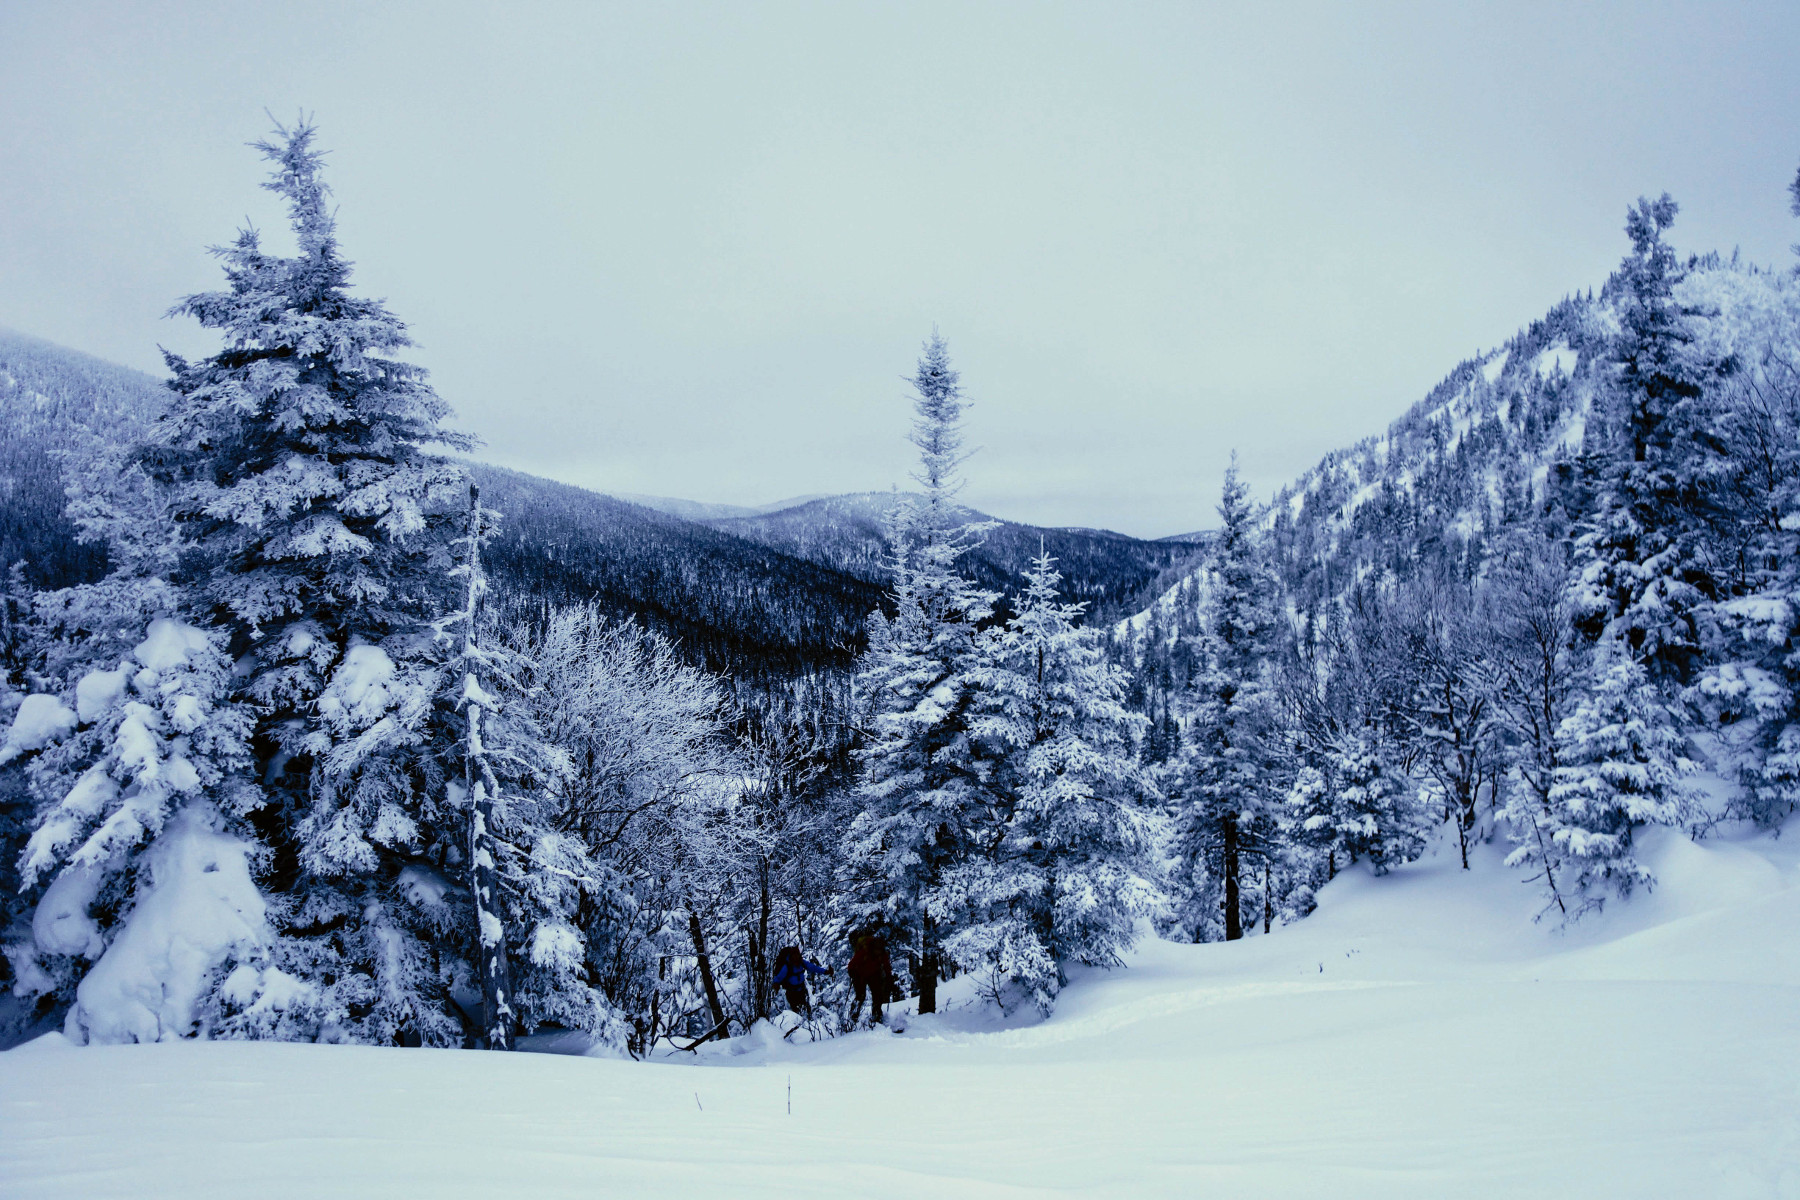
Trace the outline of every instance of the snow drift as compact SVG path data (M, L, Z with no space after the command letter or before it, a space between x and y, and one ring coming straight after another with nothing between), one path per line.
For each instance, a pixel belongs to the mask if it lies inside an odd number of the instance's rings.
M0 1057L0 1172L13 1196L574 1196L1184 1196L1331 1197L1644 1196L1774 1197L1800 1194L1800 843L1765 837L1692 840L1659 829L1641 847L1658 888L1562 932L1530 920L1540 902L1488 845L1464 873L1451 850L1377 878L1353 870L1323 889L1315 916L1265 937L1196 946L1145 941L1126 970L1078 974L1047 1022L1027 1003L1006 1017L973 1001L969 980L953 983L948 1012L909 1020L903 1036L876 1030L809 1046L761 1035L646 1064L609 1059L251 1043L184 1043L73 1050L55 1034Z

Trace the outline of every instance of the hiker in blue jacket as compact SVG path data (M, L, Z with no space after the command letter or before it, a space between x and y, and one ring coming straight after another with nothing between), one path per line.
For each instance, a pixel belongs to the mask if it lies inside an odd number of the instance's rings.
M794 1013L810 1016L810 1001L806 985L809 975L821 975L833 973L827 969L806 959L798 947L790 945L782 948L776 955L771 981L784 989L788 1006Z

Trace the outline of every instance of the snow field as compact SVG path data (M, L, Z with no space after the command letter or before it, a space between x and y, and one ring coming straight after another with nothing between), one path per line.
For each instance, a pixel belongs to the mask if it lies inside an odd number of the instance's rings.
M73 1048L55 1034L0 1057L0 1191L15 1197L776 1196L1717 1197L1800 1197L1800 839L1716 839L1698 844L1654 830L1641 848L1661 886L1563 933L1531 921L1537 894L1485 846L1473 872L1458 871L1452 849L1379 879L1351 871L1322 892L1320 912L1297 926L1227 945L1143 944L1128 971L1082 973L1044 1022L1025 1004L1007 1018L970 1004L970 980L950 984L951 1010L908 1022L903 1036L877 1030L807 1046L760 1035L647 1064L592 1058L254 1043L193 1043Z

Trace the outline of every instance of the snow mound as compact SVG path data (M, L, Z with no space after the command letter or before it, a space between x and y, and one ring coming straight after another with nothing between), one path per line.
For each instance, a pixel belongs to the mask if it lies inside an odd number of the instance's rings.
M0 766L25 753L43 749L73 731L77 724L77 715L55 696L47 694L30 694L21 699L5 741L0 744Z
M133 649L133 656L147 669L158 672L167 672L190 664L196 656L204 653L210 645L205 631L173 618L158 618L149 624L146 638Z
M79 986L64 1032L75 1043L152 1042L188 1036L195 1030L197 1004L210 977L229 957L249 954L266 943L265 904L249 873L249 844L220 831L218 813L208 804L197 802L175 814L142 859L145 876L135 906L117 936ZM58 878L56 886L77 873L71 869Z

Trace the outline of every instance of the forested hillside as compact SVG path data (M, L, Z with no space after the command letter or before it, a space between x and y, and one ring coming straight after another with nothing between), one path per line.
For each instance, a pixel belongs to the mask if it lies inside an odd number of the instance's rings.
M510 611L533 619L555 608L592 602L609 612L627 614L684 648L691 660L711 671L740 678L787 677L815 671L847 671L864 642L867 616L882 604L883 590L878 583L661 512L574 487L476 463L469 470L483 490L484 501L503 515L489 553L499 602Z
M102 544L78 545L75 526L65 513L64 470L58 454L90 455L94 446L112 443L142 427L162 406L167 395L159 380L38 339L0 329L0 569L23 562L25 579L32 587L51 588L97 579L105 570L106 553Z

